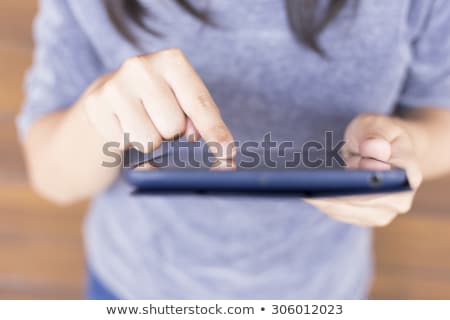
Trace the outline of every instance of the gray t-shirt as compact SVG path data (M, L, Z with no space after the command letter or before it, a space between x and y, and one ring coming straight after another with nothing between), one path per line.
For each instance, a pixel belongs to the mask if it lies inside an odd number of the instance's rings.
M332 130L338 138L350 120L361 112L391 113L398 103L409 107L450 106L450 3L446 0L361 0L355 17L350 6L344 10L321 36L320 42L330 59L324 59L297 43L289 28L283 0L197 1L191 2L200 8L206 5L220 28L209 28L185 12L173 1L141 1L152 8L153 16L147 20L150 26L164 33L164 37L158 38L134 28L145 49L137 50L117 32L100 1L84 0L42 0L39 14L34 25L36 48L33 65L26 80L26 101L17 123L22 136L34 120L48 113L71 105L95 78L119 66L126 58L144 52L179 46L184 51L210 89L236 139L241 140L259 140L270 130L275 140L291 140L299 144L310 139L322 139L326 130ZM94 273L120 298L170 299L175 298L309 298L361 298L367 295L371 274L371 233L369 229L336 222L298 198L269 198L202 196L157 196L134 197L130 195L131 188L120 180L94 199L85 226L87 260Z

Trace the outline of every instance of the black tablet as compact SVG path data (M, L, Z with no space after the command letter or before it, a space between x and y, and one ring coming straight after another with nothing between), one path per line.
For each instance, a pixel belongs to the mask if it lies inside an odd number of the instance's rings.
M307 161L294 152L285 153L281 156L267 153L261 156L261 152L254 152L250 158L238 153L235 168L219 169L214 168L215 161L212 156L190 157L189 152L175 154L158 151L150 155L144 155L136 151L128 153L128 167L123 171L124 179L135 188L135 194L174 193L214 193L240 195L291 195L307 197L316 197L396 192L410 190L410 188L405 170L398 168L391 168L383 163L370 169L351 168L347 165L334 159L324 159L323 155L309 156ZM151 169L139 168L139 164L146 163L153 165Z

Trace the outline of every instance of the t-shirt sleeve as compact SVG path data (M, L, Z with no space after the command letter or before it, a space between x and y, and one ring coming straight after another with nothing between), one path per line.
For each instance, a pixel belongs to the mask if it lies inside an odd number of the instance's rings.
M426 19L419 33L412 43L412 58L407 75L404 88L399 100L399 104L406 107L450 107L450 1L446 0L430 0L431 6Z
M91 82L101 74L101 64L95 51L74 17L66 0L39 0L39 11L33 23L33 31L35 46L32 65L26 75L24 87L25 99L20 112L16 120L19 136L23 138L32 123L41 117L52 112L68 107L74 103Z

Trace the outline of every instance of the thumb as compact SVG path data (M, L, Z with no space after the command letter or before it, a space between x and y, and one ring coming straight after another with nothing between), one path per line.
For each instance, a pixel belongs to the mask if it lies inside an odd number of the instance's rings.
M347 144L347 150L349 153L358 155L361 157L374 159L386 162L391 158L393 152L392 149L392 143L402 134L402 130L394 122L391 118L382 115L368 114L364 114L354 118L347 128L345 135L345 137Z
M387 162L391 158L392 152L392 147L391 143L386 140L382 137L371 137L365 139L359 143L358 148L358 153L361 157L375 159L380 161Z
M393 118L381 115L369 114L364 114L355 118L348 126L345 134L345 138L347 142L347 151L351 154L357 155L361 158L359 166L369 168L375 167L374 160L377 160L406 170L411 185L414 189L419 186L422 180L421 172L415 154L411 139L403 127ZM366 159L374 159L371 162Z

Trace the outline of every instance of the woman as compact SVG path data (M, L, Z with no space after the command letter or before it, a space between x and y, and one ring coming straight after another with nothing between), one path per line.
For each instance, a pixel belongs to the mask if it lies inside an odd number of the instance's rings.
M386 225L399 214L407 212L422 180L442 175L450 170L450 111L450 4L447 0L317 1L306 0L268 1L192 1L180 0L166 1L134 0L112 1L42 0L35 26L36 49L33 66L27 78L26 101L18 120L32 184L39 193L56 203L65 204L94 197L84 228L89 276L89 298L138 298L142 299L223 298L341 299L367 297L371 273L371 227ZM228 146L234 140L260 140L269 130L277 140L291 140L297 143L320 139L327 130L348 141L346 147L351 154L383 161L406 169L414 191L390 195L362 196L304 201L299 198L284 199L226 198L207 196L161 196L131 197L129 188L119 177L120 167L109 168L101 165L105 158L101 148L107 141L123 141L123 134L129 134L132 140L155 148L163 141L182 135ZM234 154L229 152L219 163L226 163ZM402 116L393 116L395 110L402 110Z

